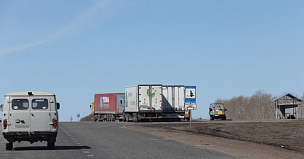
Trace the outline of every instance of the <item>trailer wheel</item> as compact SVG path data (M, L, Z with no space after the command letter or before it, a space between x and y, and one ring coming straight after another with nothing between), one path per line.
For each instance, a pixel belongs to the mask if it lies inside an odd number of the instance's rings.
M138 118L137 113L133 113L133 122L138 122Z
M6 150L12 150L13 148L13 142L9 142L11 143L6 143Z
M133 116L133 122L137 122L138 119L137 116Z
M126 114L125 117L126 122L129 122L130 120L130 115L128 114Z

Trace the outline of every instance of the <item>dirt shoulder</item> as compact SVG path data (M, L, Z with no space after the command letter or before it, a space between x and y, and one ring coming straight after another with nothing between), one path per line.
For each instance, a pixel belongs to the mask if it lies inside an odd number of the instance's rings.
M137 124L126 126L128 128L144 132L162 137L166 140L174 140L185 143L194 145L198 147L211 149L235 155L244 158L252 158L283 159L285 158L304 159L304 147L303 143L304 139L304 120L281 120L279 121L275 120L273 121L214 121L210 122L208 121L192 123L192 126L188 123L177 123Z

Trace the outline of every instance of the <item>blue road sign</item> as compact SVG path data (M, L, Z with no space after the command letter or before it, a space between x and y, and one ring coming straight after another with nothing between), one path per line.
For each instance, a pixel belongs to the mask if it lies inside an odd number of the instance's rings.
M185 86L185 103L189 103L196 104L196 86Z

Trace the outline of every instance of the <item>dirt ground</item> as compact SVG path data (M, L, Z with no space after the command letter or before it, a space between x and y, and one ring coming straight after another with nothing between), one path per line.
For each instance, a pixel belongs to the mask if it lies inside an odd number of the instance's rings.
M194 145L198 147L211 149L238 156L239 157L246 158L285 159L283 158L304 159L304 120L279 120L257 121L209 121L205 121L193 122L192 124L184 122L180 123L156 123L150 124L144 123L127 126L127 128L133 129L162 137L166 140L174 140Z

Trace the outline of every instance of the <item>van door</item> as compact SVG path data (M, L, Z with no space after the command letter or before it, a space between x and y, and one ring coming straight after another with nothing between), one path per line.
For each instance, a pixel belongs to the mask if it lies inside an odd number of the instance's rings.
M51 118L51 114L50 109L51 111L50 104L50 98L48 97L31 97L31 109L31 130L32 132L37 131L50 131L51 129L51 124L50 126Z
M9 123L8 130L10 132L29 132L30 130L30 109L29 104L30 102L28 98L24 97L25 98L19 97L10 97L9 100L9 110L7 116L8 114L8 125Z

